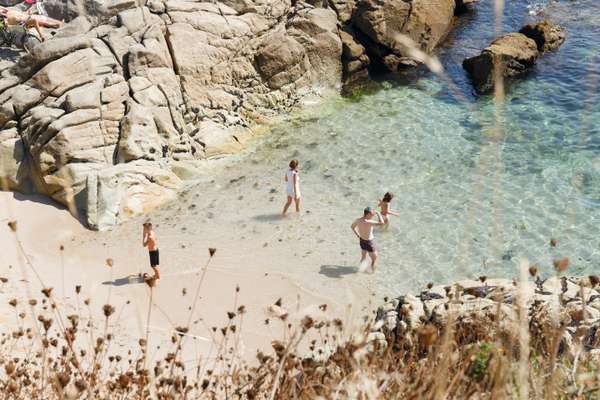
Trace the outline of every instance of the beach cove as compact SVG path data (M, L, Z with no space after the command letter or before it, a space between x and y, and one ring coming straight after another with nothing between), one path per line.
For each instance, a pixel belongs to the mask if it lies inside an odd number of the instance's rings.
M459 63L488 44L496 34L488 28L493 18L493 5L482 1L473 15L461 19L437 54L453 84L420 69L405 82L375 83L371 89L348 98L329 98L305 107L258 138L249 141L239 154L204 162L194 182L189 183L176 200L149 214L159 236L162 278L154 290L151 347L166 345L177 326L185 325L201 271L209 259L208 248L217 248L201 291L196 322L190 333L190 358L210 357L214 347L212 327L227 324L227 313L245 304L247 312L243 334L244 359L253 359L256 348L269 348L272 339L280 337L285 326L266 310L281 297L283 305L298 321L307 313L321 314L320 305L328 303L328 316L342 318L350 327L372 313L387 298L403 293L420 293L429 282L441 284L484 276L512 279L521 258L540 265L542 277L554 274L552 260L567 256L571 259L570 275L582 275L596 273L600 257L597 229L600 213L599 98L598 41L600 37L599 4L583 0L575 7L566 2L526 2L508 3L503 28L510 32L541 13L566 27L569 36L560 51L546 56L527 77L510 85L501 115L503 138L493 137L494 113L493 98L474 96ZM135 276L148 271L146 250L141 246L141 223L146 217L138 217L101 233L88 231L65 210L48 204L46 200L2 192L2 263L13 266L2 273L10 280L2 286L0 315L5 325L19 324L7 301L40 296L40 287L5 222L16 220L23 249L45 283L74 307L76 285L82 285L82 299L89 297L100 321L104 303L115 304L119 317L113 328L125 333L119 345L126 349L145 335L149 288ZM349 225L368 206L374 206L388 189L396 194L392 207L401 214L388 229L375 231L381 257L375 275L357 273L359 250ZM299 158L303 198L302 215L279 216L285 197L284 169L291 158ZM558 247L548 248L550 238L558 240Z

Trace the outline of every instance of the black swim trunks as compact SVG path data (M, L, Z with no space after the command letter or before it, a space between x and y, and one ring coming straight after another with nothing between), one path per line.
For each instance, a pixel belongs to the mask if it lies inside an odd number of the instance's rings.
M155 267L160 265L159 262L159 249L153 251L149 251L150 263L151 267Z
M360 241L360 247L361 249L370 253L372 253L376 251L375 245L373 240L365 240L361 238Z

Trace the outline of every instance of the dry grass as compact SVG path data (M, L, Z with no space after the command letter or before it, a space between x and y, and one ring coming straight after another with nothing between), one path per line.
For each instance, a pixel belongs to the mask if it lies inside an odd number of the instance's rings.
M555 338L560 337L560 331L542 326L530 326L535 339L527 349L521 349L522 333L498 329L498 322L484 317L463 322L449 323L445 328L428 323L415 330L386 332L384 341L366 341L370 326L352 340L340 343L343 327L340 321L316 321L308 317L289 331L288 340L273 341L273 352L257 354L257 363L251 366L236 361L234 339L244 311L241 307L220 331L221 341L232 345L221 348L211 371L203 365L185 366L180 357L181 343L187 332L187 327L180 327L172 338L173 348L165 358L146 368L146 339L140 339L138 355L112 353L107 349L115 338L111 334L99 335L92 349L82 347L87 341L80 327L83 317L69 315L64 329L40 307L53 301L50 292L47 303L32 304L42 339L37 339L33 329L20 328L2 335L0 354L2 368L0 383L1 397L8 399L90 399L95 398L128 399L158 398L163 399L313 399L318 398L337 399L522 398L525 393L528 398L594 398L600 384L596 364L585 351L574 361L563 354ZM303 357L298 351L300 344L311 330L323 339L309 343L316 357ZM20 320L25 319L24 303L12 302ZM331 348L332 343L335 349L329 357L318 357L319 349ZM113 316L114 308L105 304L103 311L107 321ZM29 352L15 356L15 349L29 348ZM528 353L524 370L520 363Z

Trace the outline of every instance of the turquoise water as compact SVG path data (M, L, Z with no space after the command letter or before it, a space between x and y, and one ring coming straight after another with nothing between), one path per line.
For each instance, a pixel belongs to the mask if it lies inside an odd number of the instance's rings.
M510 85L500 113L501 136L494 135L495 109L492 97L476 97L460 64L464 58L476 54L495 37L493 2L481 0L473 12L461 17L449 38L437 53L451 83L420 69L402 82L378 84L375 90L353 99L335 99L279 126L236 161L249 181L269 175L280 179L290 158L300 158L303 194L309 207L324 209L329 218L321 235L333 239L331 249L353 241L348 226L367 204L374 206L386 190L397 194L391 207L401 213L388 230L376 233L382 261L375 280L388 291L415 290L428 282L444 283L454 279L481 276L515 276L517 262L522 258L540 264L543 274L552 274L552 258L570 256L572 273L597 273L600 269L600 236L598 230L600 203L600 1L594 0L536 2L524 0L506 2L503 31L517 31L524 23L548 17L567 28L567 41L557 52L546 54L526 77ZM340 263L349 263L355 257L340 251ZM558 248L550 249L549 238L557 238Z

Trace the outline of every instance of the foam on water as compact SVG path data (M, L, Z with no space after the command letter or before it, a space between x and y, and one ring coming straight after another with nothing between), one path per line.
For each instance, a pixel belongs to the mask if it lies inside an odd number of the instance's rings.
M475 98L460 64L465 57L474 55L493 39L493 2L481 1L473 14L462 18L438 55L454 85L453 89L436 77L425 73L405 84L381 84L376 92L352 99L334 99L279 126L245 153L228 161L251 182L264 176L281 176L290 158L301 159L303 194L311 208L317 207L329 217L319 235L326 237L350 237L348 226L366 205L374 206L386 190L397 194L391 206L401 213L389 229L377 233L382 262L375 278L386 291L416 290L428 281L441 283L480 275L513 277L520 257L539 264L546 275L551 273L553 257L570 256L573 274L597 272L600 261L600 237L597 232L600 213L600 61L600 3L593 0L575 2L508 2L503 24L504 31L515 31L531 18L529 10L556 20L568 29L568 39L558 52L545 55L528 77L510 86L501 114L502 136L495 136L494 104L490 97ZM260 202L264 199L248 191L246 202ZM548 242L553 237L559 240L558 249L550 249Z

